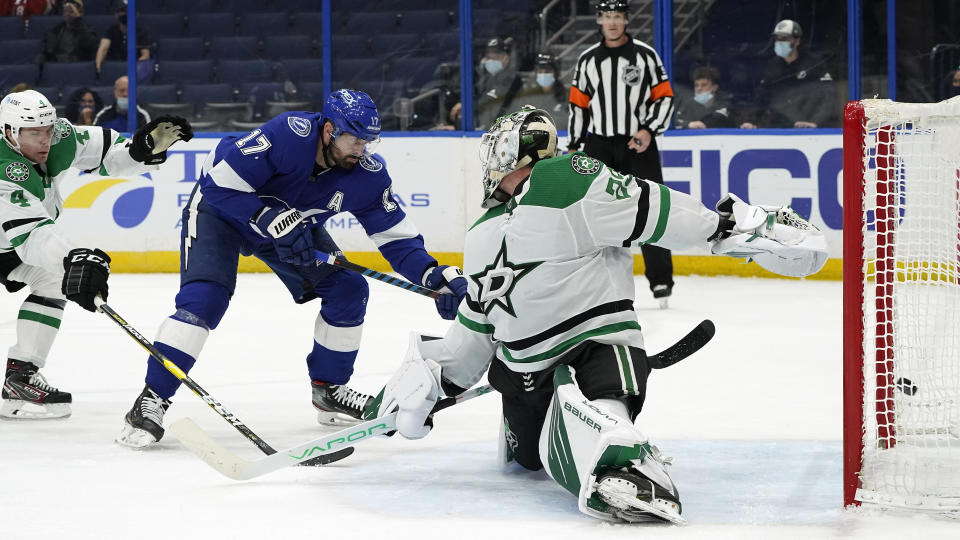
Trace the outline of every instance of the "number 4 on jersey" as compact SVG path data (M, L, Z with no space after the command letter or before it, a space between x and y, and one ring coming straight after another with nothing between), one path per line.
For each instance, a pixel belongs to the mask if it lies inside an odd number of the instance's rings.
M30 205L29 201L25 197L23 190L16 190L12 192L10 197L11 203L17 204L22 207L26 207Z

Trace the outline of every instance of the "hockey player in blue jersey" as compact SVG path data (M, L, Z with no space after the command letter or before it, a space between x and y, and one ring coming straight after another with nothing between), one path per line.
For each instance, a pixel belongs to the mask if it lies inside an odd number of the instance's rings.
M359 347L369 288L361 275L316 262L314 250L340 254L339 249L322 224L337 213L352 212L393 268L408 280L448 293L436 301L441 317L452 320L468 286L458 267L441 265L425 250L423 238L393 198L390 178L382 159L371 152L380 138L381 123L374 101L363 92L341 89L329 95L321 112L285 112L242 137L225 137L209 155L182 217L181 246L181 286L176 298L176 312L162 323L154 345L185 372L193 366L210 332L218 326L236 286L239 254L257 256L281 279L297 303L322 298L311 349L306 359L319 423L332 425L356 422L371 397L347 387ZM145 387L128 413L118 443L137 448L156 443L163 435L162 419L180 382L157 362L149 359Z

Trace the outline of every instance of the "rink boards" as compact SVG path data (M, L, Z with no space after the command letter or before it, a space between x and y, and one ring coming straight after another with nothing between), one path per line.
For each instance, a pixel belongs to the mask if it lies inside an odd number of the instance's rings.
M659 140L666 184L697 197L710 208L728 190L754 203L788 204L825 232L832 258L815 278L839 279L842 248L842 155L840 130L766 131L716 130L712 133L672 132ZM63 183L64 214L60 220L82 245L95 245L111 253L116 272L176 272L178 267L180 217L207 153L221 140L219 134L201 135L187 143L179 143L158 172L130 177L100 177L77 172ZM425 237L427 247L442 263L461 264L464 232L480 214L481 174L478 157L479 137L470 133L426 136L386 136L378 149L393 179L395 197ZM327 221L327 229L353 261L385 272L390 269L351 214L340 214ZM674 262L677 274L769 275L754 264L743 264L734 259L712 256L705 249L675 253ZM241 271L266 271L259 261L243 260ZM635 270L642 273L642 258L636 256Z

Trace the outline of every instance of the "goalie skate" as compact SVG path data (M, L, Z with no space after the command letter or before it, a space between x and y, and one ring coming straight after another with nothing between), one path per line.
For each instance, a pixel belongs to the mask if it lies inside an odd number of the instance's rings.
M626 470L613 470L600 475L595 485L596 492L602 501L609 505L613 515L627 522L633 523L644 522L668 522L680 525L686 524L686 520L680 516L680 503L667 495L666 491L652 481L639 474Z
M317 411L317 422L322 425L341 427L356 425L362 421L363 412L368 404L373 400L373 396L358 392L344 385L339 385L318 381L312 381L312 402Z
M62 391L50 385L38 371L37 366L29 362L23 362L10 359L7 364L6 375L2 391L3 404L0 408L0 417L7 419L52 419L69 417L71 413L71 407L72 397L70 393Z

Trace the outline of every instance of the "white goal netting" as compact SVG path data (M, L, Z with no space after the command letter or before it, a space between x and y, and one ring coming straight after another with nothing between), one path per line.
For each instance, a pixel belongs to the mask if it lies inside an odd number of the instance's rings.
M864 100L863 151L864 190L861 228L863 237L863 420L862 465L856 497L859 501L891 506L950 511L960 508L960 101L955 100L936 104L904 104L883 100Z

